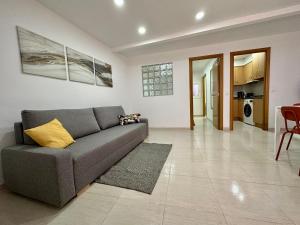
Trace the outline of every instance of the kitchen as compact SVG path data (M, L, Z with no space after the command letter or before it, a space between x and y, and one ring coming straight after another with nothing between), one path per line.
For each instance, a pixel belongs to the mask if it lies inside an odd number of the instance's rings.
M234 97L233 101L234 111L233 119L235 123L238 121L243 123L247 125L254 126L260 128L264 128L264 97L266 66L266 52L257 52L257 53L238 55L234 56L234 78L233 87Z

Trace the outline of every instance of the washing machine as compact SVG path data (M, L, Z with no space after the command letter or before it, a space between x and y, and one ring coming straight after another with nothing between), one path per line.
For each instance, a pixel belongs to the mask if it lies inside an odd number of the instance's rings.
M243 109L244 113L243 122L250 125L255 125L253 119L253 99L245 99L244 102L244 111Z

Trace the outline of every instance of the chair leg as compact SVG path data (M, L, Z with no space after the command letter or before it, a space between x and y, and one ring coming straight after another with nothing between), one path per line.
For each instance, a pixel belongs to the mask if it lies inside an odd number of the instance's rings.
M277 153L276 157L276 161L278 161L279 156L282 146L285 136L287 133L286 131L285 133L283 133L280 143Z
M288 150L292 139L294 134L295 133L291 133L289 141L287 145L286 150Z

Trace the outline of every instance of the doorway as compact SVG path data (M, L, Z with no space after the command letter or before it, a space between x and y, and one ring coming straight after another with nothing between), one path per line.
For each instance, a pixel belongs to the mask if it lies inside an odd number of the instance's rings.
M217 54L215 55L211 55L195 57L190 58L189 61L190 101L190 129L193 130L195 125L195 114L201 105L201 115L206 117L213 125L216 129L223 130L223 64L224 58L223 54ZM201 103L199 104L195 102L195 97L200 95ZM198 74L198 78L194 76Z
M271 48L262 48L258 49L254 49L234 52L230 52L230 130L234 130L234 124L241 124L260 128L264 130L268 130L269 104L269 90L270 68L270 56Z

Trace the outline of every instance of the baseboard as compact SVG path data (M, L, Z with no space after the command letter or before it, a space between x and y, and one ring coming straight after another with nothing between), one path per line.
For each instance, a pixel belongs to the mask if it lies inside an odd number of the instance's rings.
M268 131L273 132L275 132L275 128L269 128ZM285 128L281 128L281 132L284 132L285 130Z
M255 123L255 127L257 127L263 129L263 124L261 124Z

